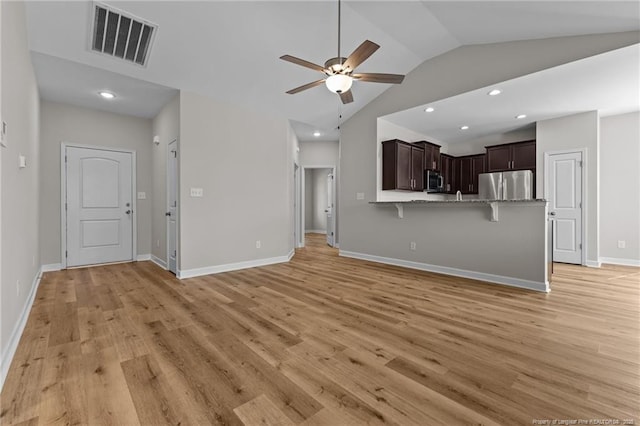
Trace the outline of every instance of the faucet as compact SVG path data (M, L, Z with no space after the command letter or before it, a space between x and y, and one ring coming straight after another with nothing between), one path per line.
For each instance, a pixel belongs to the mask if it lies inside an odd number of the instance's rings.
M459 189L456 193L456 201L462 201L462 195L460 190Z

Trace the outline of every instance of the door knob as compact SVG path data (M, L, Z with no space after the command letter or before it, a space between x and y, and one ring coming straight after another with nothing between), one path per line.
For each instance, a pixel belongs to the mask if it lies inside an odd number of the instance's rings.
M550 217L551 216L555 216L557 214L554 212L549 212Z
M171 212L167 212L166 211L165 216L171 216Z
M125 213L128 215L132 213L132 210L127 210Z

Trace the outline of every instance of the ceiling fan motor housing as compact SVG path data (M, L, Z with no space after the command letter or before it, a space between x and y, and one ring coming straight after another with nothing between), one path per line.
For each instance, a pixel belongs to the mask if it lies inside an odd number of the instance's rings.
M324 66L326 70L330 71L334 74L344 74L346 70L344 68L343 70L343 65L347 58L341 57L336 57L330 59L325 62Z

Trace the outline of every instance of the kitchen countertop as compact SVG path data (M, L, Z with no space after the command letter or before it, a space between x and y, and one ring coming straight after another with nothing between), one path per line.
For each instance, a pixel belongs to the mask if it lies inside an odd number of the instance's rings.
M513 200L501 200L479 199L464 199L462 200L419 200L397 201L370 201L369 204L439 204L449 204L472 203L486 203L484 204L493 203L545 203L548 201L545 199Z

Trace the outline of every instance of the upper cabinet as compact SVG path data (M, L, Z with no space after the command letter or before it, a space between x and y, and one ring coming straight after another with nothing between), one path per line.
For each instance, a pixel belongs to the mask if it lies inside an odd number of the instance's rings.
M455 192L456 188L455 172L455 158L449 155L445 154L440 154L440 168L441 174L443 178L443 188L445 193L451 193Z
M382 190L389 190L424 191L424 149L420 146L395 139L382 142Z
M478 193L478 175L485 172L485 154L481 154L477 155L474 155L455 158L457 173L457 189L461 191L462 194L474 194Z
M491 146L486 147L486 158L487 172L491 172L515 170L535 170L536 166L536 141L529 141Z
M431 142L423 141L419 141L414 143L414 144L423 148L424 150L424 166L425 170L441 170L440 157L440 150L441 146Z

